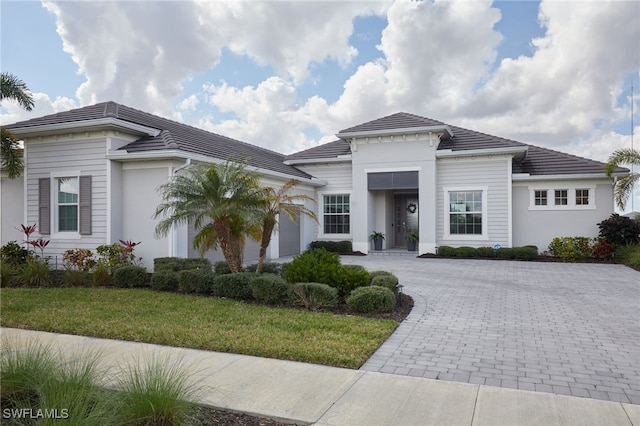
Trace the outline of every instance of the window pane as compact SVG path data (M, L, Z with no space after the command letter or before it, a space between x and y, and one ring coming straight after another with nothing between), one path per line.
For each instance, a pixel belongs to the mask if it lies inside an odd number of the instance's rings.
M349 194L338 194L334 195L325 195L323 198L324 203L323 228L325 234L346 234L350 233L350 205L349 203L350 199Z
M577 189L576 192L576 205L588 205L589 203L589 189Z
M74 178L68 177L70 178L58 178L58 202L66 204L71 203L77 203L79 190L78 183L78 178L72 177Z
M555 205L568 205L568 191L566 190L555 190Z
M58 229L60 231L78 231L78 209L76 205L66 205L64 206L59 206Z
M449 193L449 206L450 234L459 234L463 235L468 234L482 234L482 191L455 191Z

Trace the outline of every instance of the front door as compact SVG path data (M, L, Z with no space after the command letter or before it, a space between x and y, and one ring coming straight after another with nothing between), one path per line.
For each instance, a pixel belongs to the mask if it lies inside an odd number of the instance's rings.
M406 247L407 243L406 238L407 232L412 231L417 234L419 233L418 210L418 194L397 194L395 197L395 247Z

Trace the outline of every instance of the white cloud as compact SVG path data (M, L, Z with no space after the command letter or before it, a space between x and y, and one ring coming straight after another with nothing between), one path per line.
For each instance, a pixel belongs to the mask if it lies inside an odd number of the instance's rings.
M31 111L27 111L21 108L17 103L7 100L0 101L0 105L5 112L0 112L0 123L4 125L56 113L62 111L66 111L77 107L76 102L72 99L65 97L61 97L51 100L47 94L43 93L32 93L34 101L34 107Z

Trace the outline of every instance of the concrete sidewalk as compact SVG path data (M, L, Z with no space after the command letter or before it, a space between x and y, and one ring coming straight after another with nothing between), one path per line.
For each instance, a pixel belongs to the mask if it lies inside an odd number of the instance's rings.
M123 366L130 362L156 357L160 359L179 360L190 373L190 381L201 389L196 402L210 406L300 424L335 425L606 425L640 425L640 406L636 405L470 384L347 369L240 355L170 347L156 345L5 328L1 328L2 344L25 345L31 342L43 342L60 349L67 355L99 351L105 366Z

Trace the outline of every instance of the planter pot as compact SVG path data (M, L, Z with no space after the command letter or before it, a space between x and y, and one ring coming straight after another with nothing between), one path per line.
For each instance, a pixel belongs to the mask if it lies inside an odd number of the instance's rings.
M409 241L408 239L407 244L408 251L416 251L417 249L417 241Z
M374 250L376 251L380 251L382 250L382 246L383 240L379 238L380 239L374 239Z

